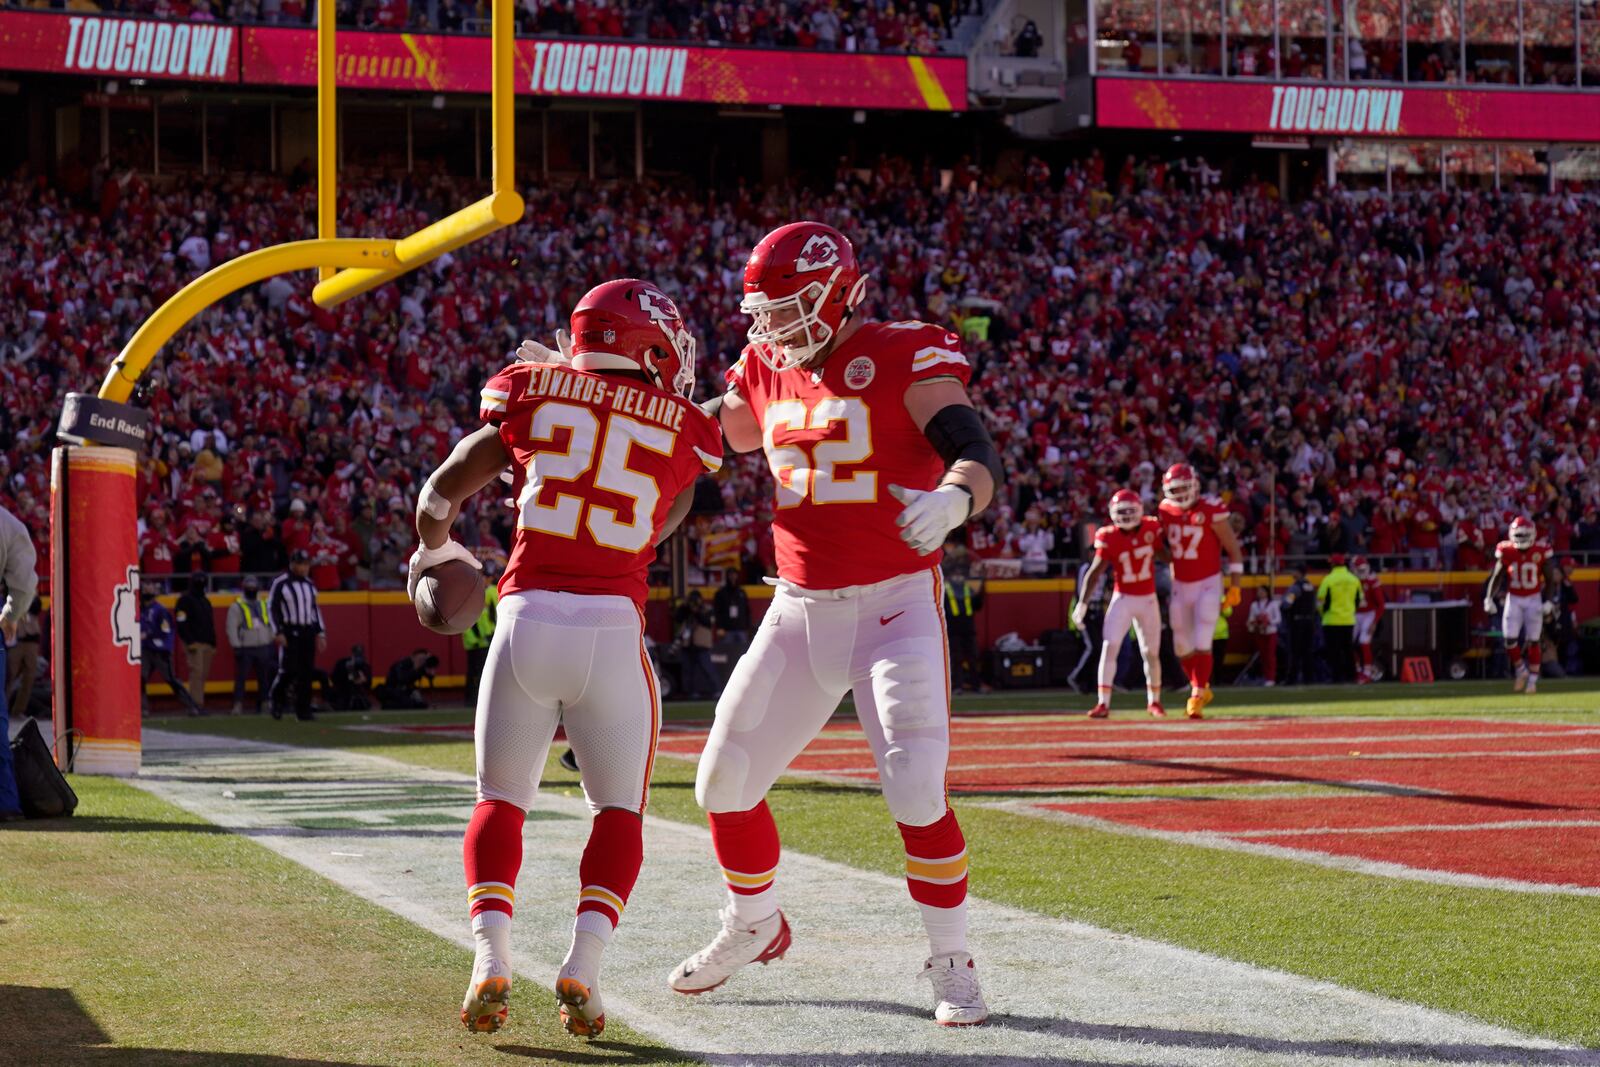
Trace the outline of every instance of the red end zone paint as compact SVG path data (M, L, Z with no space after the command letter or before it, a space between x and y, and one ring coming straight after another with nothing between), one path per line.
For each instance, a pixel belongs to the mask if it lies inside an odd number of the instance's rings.
M1180 798L1089 798L1036 804L1040 812L1066 812L1164 833L1204 835L1440 871L1529 882L1600 887L1600 731L1590 727L1466 720L1223 720L1204 724L1091 723L1073 716L955 720L948 785L953 793L1182 785L1196 787ZM875 784L877 775L866 741L854 724L834 723L792 763L791 773ZM1205 785L1310 786L1318 791L1308 796L1236 796ZM663 738L662 752L692 759L704 745L704 731Z

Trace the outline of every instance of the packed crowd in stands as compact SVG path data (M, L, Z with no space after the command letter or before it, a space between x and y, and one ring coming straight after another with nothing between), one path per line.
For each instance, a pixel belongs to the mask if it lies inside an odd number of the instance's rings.
M626 38L790 48L922 54L936 53L958 14L981 10L981 2L967 0L677 0L515 0L517 33ZM310 26L314 21L315 0L9 0L5 6L165 18ZM336 0L338 24L362 29L488 33L490 9L487 0Z
M528 187L524 222L330 312L312 305L310 275L274 279L208 310L173 340L147 380L161 441L140 462L145 574L277 570L289 549L307 548L323 588L401 585L419 481L477 421L477 390L524 337L549 339L577 297L598 280L634 274L655 279L681 300L701 336L700 397L712 395L743 342L739 276L746 251L767 228L800 216L827 220L853 236L874 280L867 315L931 319L961 330L975 367L974 395L1010 468L1002 498L969 532L971 555L996 571L1040 574L1076 557L1112 490L1129 484L1153 504L1166 465L1186 458L1229 505L1252 560L1355 550L1420 566L1482 566L1512 513L1534 516L1559 552L1600 552L1600 211L1579 197L1465 192L1359 197L1333 190L1287 205L1265 184L1224 191L1204 163L1133 162L1108 171L1097 153L1062 170L1035 158L1003 181L961 164L949 177L896 160L838 174L825 188L698 196L678 186ZM219 260L312 232L313 187L285 177L194 178L157 191L136 174L101 167L74 185L17 175L3 187L12 210L0 217L0 356L11 401L0 409L0 499L46 540L49 448L64 392L93 389L112 355L168 294ZM738 564L751 576L772 568L768 475L758 455L727 465L718 486L726 514L692 519L695 559L709 571ZM408 233L477 194L460 180L418 176L341 188L349 233ZM487 557L500 554L513 517L505 501L483 493L469 507L460 535Z

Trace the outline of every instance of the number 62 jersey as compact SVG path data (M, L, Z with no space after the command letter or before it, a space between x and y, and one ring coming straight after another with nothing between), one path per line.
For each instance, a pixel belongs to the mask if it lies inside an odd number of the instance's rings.
M751 344L727 374L727 385L748 403L762 432L764 451L775 481L774 540L780 577L796 585L817 590L872 584L937 566L941 553L922 556L901 540L896 520L903 506L888 492L890 484L918 490L934 489L946 467L906 409L906 389L921 381L952 376L966 386L972 371L955 335L928 323L908 321L864 324L815 369L775 370Z
M499 586L502 595L534 589L582 594L627 596L642 605L647 592L647 571L674 499L701 475L721 468L722 436L717 423L687 399L646 384L549 364L516 363L495 374L483 388L480 415L496 427L517 469L514 485L518 518L509 561Z

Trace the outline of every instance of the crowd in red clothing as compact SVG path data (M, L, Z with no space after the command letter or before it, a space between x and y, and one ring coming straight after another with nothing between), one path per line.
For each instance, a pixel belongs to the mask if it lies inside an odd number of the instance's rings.
M1581 198L1457 192L1362 198L1332 190L1289 205L1261 184L1223 191L1204 165L1129 164L1114 181L1094 154L1064 170L1036 160L1005 180L960 165L943 192L939 173L897 161L841 172L821 192L797 187L711 196L646 184L528 189L525 220L330 313L310 303L311 276L274 279L208 310L172 341L147 380L162 441L140 462L145 574L277 570L289 549L306 548L322 586L401 585L420 480L476 421L477 390L524 337L549 338L579 295L599 280L631 274L653 278L680 300L701 336L700 396L712 395L742 344L746 320L737 310L743 256L767 228L798 217L822 218L853 236L874 280L868 315L947 322L963 332L976 369L974 393L1010 469L999 504L970 530L971 554L1034 574L1081 554L1081 533L1116 487L1133 486L1153 505L1162 469L1185 458L1228 503L1253 556L1361 552L1462 566L1483 562L1511 513L1532 515L1559 551L1600 551L1600 212ZM79 196L25 175L5 183L0 350L10 401L0 412L0 498L45 539L49 448L64 392L94 388L111 356L164 298L217 260L312 232L314 190L281 177L192 179L158 191L136 174L99 169ZM726 516L696 520L702 564L770 569L768 476L758 455L727 465L719 483ZM476 194L460 180L418 176L342 188L350 233L410 233ZM469 506L461 536L488 556L502 552L512 511L485 493Z
M710 0L517 0L514 7L518 33L645 39L788 48L926 54L937 52L958 13L976 6L966 0ZM41 8L57 7L160 18L310 26L315 8L314 0L74 0L69 4L52 0L18 0L14 6ZM337 23L364 29L488 33L490 4L485 0L336 0Z

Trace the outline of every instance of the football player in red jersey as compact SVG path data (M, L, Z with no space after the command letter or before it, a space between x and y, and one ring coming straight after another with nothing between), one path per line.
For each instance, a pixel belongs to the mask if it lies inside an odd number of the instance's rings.
M1502 629L1508 657L1515 671L1514 690L1531 694L1536 691L1541 662L1541 639L1545 605L1543 594L1547 581L1552 588L1560 582L1551 546L1538 540L1536 527L1529 519L1519 516L1510 523L1507 540L1499 542L1495 550L1495 564L1488 579L1484 604L1485 612L1492 617L1497 608L1496 593L1502 575L1506 577L1507 591L1502 618Z
M518 362L493 375L482 391L482 427L462 440L419 494L417 525L422 545L410 561L410 595L423 571L452 558L478 566L475 556L448 535L464 500L493 483L509 463L517 472L513 488L519 515L476 709L477 804L466 833L463 854L477 957L460 1018L474 1032L497 1031L506 1020L511 977L510 930L525 814L534 798L555 728L561 722L584 773L582 783L595 820L579 868L580 888L571 948L555 984L564 1024L575 1035L594 1037L605 1027L598 984L601 959L641 868L642 821L660 721L660 694L642 641L647 570L659 543L688 512L697 476L720 468L723 444L716 423L690 401L695 347L673 302L651 283L625 278L598 286L581 299L571 316L570 365Z
M1354 637L1357 644L1361 665L1361 671L1357 679L1358 683L1367 683L1376 680L1372 643L1385 609L1385 600L1380 579L1372 569L1366 556L1356 556L1352 561L1352 571L1361 582L1363 597L1355 616Z
M1235 588L1243 571L1242 552L1231 525L1228 510L1215 500L1201 499L1199 478L1188 463L1170 466L1163 479L1164 498L1157 511L1172 563L1173 578L1168 610L1174 639L1174 650L1192 687L1185 710L1189 719L1200 719L1212 699L1213 642L1224 592L1221 557L1224 551L1228 554L1227 587Z
M908 888L924 919L931 952L922 972L934 983L935 1019L943 1025L972 1025L988 1017L966 938L966 844L945 792L950 716L948 662L939 560L946 535L988 504L1002 476L999 457L966 394L971 369L955 335L925 322L865 322L856 311L867 283L846 237L830 226L803 221L774 230L755 247L745 268L743 310L753 318L749 344L727 377L728 389L716 405L727 442L736 452L763 448L776 483L775 538L779 577L772 604L719 701L712 731L698 768L696 798L708 812L714 846L729 890L720 933L670 975L671 988L690 995L713 989L749 963L776 959L787 949L791 936L773 890L780 842L765 798L774 781L829 720L847 691L876 760L882 791L903 838Z
M1115 592L1105 610L1096 706L1086 714L1091 718L1108 718L1118 658L1129 627L1133 627L1143 660L1147 689L1147 712L1154 718L1166 717L1160 701L1161 677L1161 618L1156 593L1154 565L1163 543L1161 521L1145 515L1142 502L1135 492L1122 488L1112 496L1108 509L1111 524L1098 528L1094 538L1095 556L1084 576L1083 585L1073 610L1073 622L1082 632L1092 591L1107 568L1112 571Z

